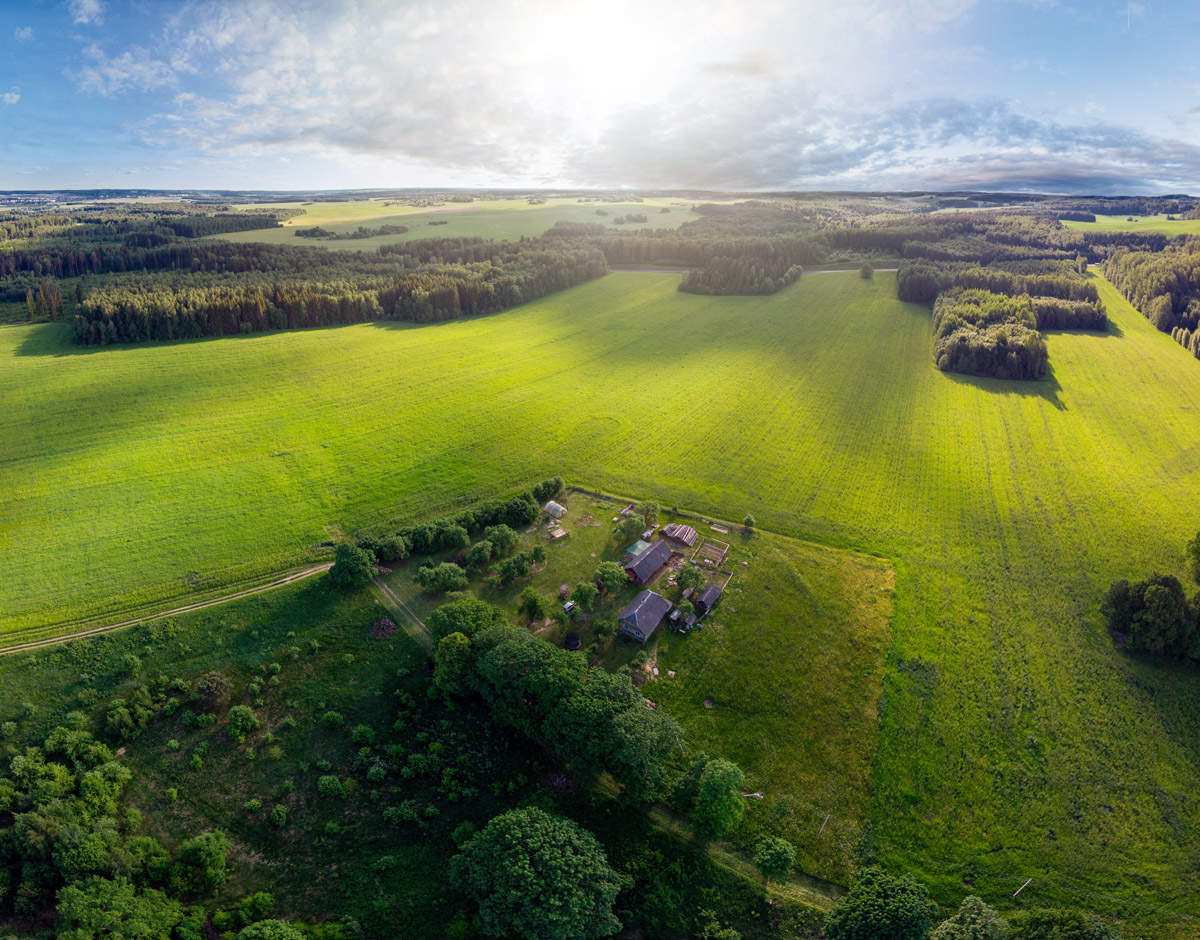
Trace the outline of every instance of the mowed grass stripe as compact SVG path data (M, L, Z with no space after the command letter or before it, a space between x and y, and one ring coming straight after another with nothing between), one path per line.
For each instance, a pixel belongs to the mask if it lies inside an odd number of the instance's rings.
M1110 579L1178 568L1200 490L1200 365L1098 281L1118 330L1106 336L1060 333L1048 337L1053 374L1044 382L1020 384L943 375L931 367L929 311L895 301L892 276L821 275L767 298L705 298L676 293L677 275L619 274L502 315L429 327L387 324L75 354L54 326L1 330L0 396L24 395L24 406L0 413L0 441L13 442L0 466L3 530L0 604L9 630L104 602L181 590L188 570L217 581L245 559L278 566L306 559L330 534L381 521L431 515L553 473L615 492L642 493L730 519L752 511L762 524L795 535L889 555L896 565L897 593L872 797L873 843L881 858L914 869L947 900L962 895L966 873L983 894L998 899L1034 874L1029 901L1080 902L1082 889L1200 915L1200 811L1190 789L1200 767L1200 700L1195 673L1131 659L1111 648L1096 611Z

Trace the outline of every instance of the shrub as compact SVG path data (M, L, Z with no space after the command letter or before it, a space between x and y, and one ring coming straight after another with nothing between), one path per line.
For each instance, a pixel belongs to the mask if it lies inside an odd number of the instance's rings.
M238 743L243 743L247 735L259 727L259 720L250 707L243 705L237 705L230 709L228 720L228 728L230 736Z
M327 727L336 728L341 728L344 724L344 718L340 713L331 710L324 713L322 717L322 721Z
M345 787L337 777L332 775L324 775L319 778L317 786L318 793L322 796L344 799L346 795Z
M288 811L286 807L282 805L276 804L271 811L271 823L278 828L282 828L286 824L288 816Z
M351 737L354 743L361 745L373 745L375 741L375 731L371 726L364 724L356 725L352 730Z
M825 931L827 940L925 940L938 909L925 888L908 877L894 877L879 868L872 867L863 870L847 894L840 899L828 916Z

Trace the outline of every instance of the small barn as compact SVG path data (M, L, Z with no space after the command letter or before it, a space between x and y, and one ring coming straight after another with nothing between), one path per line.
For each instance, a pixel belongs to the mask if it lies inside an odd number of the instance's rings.
M647 641L671 609L671 603L665 598L649 590L644 590L638 594L630 604L623 610L618 619L618 628L624 633L643 643Z
M695 610L702 616L708 614L715 605L723 590L723 586L710 584L701 592L695 602Z
M666 538L688 547L692 547L696 542L698 538L698 534L694 528L686 525L674 523L671 523L664 526L662 530L662 535Z
M646 584L670 558L672 553L668 543L660 540L626 561L623 566L626 571L628 579L639 584Z
M552 500L544 506L544 511L555 519L560 519L567 513L567 508Z

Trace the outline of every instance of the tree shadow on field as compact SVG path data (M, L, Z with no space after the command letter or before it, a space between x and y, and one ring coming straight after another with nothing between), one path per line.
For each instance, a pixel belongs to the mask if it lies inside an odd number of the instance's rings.
M283 334L338 330L367 325L397 329L420 329L460 322L466 317L454 320L425 324L402 321L379 320L291 329L258 331L250 333L233 333L216 336L179 338L131 343L116 343L104 345L77 345L72 338L72 328L65 322L42 323L32 326L24 337L16 346L13 354L17 356L79 356L120 353L166 346L195 345L227 341L248 341Z
M972 385L984 391L1004 396L1041 397L1060 411L1068 410L1059 395L1062 387L1055 376L1052 364L1048 364L1046 374L1039 380L1019 380L999 379L966 375L949 372L942 373L944 377L958 384Z

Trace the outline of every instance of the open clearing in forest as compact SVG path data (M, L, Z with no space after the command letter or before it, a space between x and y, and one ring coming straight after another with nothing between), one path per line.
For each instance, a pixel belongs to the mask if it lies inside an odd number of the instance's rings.
M425 238L478 237L515 241L523 237L538 237L559 221L602 224L614 230L647 228L678 228L683 222L699 218L691 207L695 202L671 198L648 199L643 202L578 202L577 198L546 199L545 204L532 205L525 199L480 200L472 203L449 203L427 207L384 205L391 200L378 199L348 202L255 204L254 208L304 208L305 214L287 220L282 228L224 234L216 237L230 242L262 242L291 245L310 244L340 250L373 250L379 246ZM347 240L311 239L296 237L294 229L318 226L337 233L350 233L361 227L378 228L386 224L408 226L406 233ZM615 225L612 219L632 214L646 215L646 223ZM596 214L598 209L608 212L607 217Z
M1076 231L1125 232L1159 232L1170 237L1181 235L1200 235L1200 220L1168 219L1167 215L1139 216L1116 215L1112 216L1097 215L1095 223L1065 221L1061 224L1068 228Z
M1043 382L1015 383L940 374L930 365L930 312L895 300L892 274L809 277L770 297L726 298L679 294L674 275L618 274L504 314L425 327L391 323L130 348L74 349L62 324L0 328L0 542L2 623L6 632L276 570L320 556L320 544L360 527L430 516L555 475L736 520L751 511L763 528L890 557L896 568L896 596L873 779L871 844L878 858L923 877L945 903L971 890L998 904L1032 876L1020 898L1158 917L1194 934L1200 911L1200 807L1193 795L1200 759L1200 678L1195 671L1131 658L1112 648L1096 609L1111 579L1179 568L1200 492L1200 365L1099 281L1115 328L1106 335L1049 333L1050 373Z

